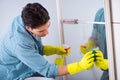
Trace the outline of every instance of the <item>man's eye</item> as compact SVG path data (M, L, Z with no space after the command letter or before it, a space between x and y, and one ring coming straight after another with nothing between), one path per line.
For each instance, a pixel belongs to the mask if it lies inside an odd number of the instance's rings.
M45 30L43 31L39 31L40 33L45 32Z
M41 33L43 31L38 31Z

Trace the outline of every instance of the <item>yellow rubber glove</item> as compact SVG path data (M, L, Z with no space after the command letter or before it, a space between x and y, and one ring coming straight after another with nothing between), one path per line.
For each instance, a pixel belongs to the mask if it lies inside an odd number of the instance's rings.
M87 51L87 49L85 45L81 45L80 48L80 50L84 55Z
M87 41L86 46L87 50L91 50L91 49L95 48L95 42L92 40L88 40L88 43Z
M67 67L69 74L73 74L77 73L81 71L91 69L89 68L93 67L94 63L94 57L93 59L94 53L93 55L91 50L90 52L87 52L83 57L81 60L81 61L73 63L67 65Z
M53 46L47 45L43 47L43 51L44 55L48 56L51 55L56 54L60 55L65 56L69 55L70 51L70 49L67 50L67 51L61 46Z
M84 54L89 51L95 47L95 44L93 40L87 40L89 41L85 44L87 45L81 45L80 47L80 51Z
M107 70L108 68L108 60L106 58L105 60L103 54L100 50L96 50L96 59L95 63L97 67L102 69L103 70Z
M61 66L59 65L64 65L64 58L59 58L61 57L57 58L56 58L54 62L56 65Z

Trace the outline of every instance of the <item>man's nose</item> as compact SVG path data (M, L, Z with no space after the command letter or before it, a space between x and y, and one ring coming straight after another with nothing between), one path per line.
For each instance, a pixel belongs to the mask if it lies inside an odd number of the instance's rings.
M49 33L48 30L47 30L43 33L47 35Z

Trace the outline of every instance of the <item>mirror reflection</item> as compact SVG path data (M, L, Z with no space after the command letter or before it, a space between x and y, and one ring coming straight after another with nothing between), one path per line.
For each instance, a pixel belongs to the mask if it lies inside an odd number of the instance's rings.
M66 76L68 77L68 80L109 80L108 69L107 51L106 40L105 26L104 11L104 5L103 1L95 0L93 0L89 3L90 7L86 2L79 0L78 0L74 3L71 1L67 0L63 0L62 3L62 9L63 19L74 20L74 19L78 19L78 20L77 24L63 23L64 35L65 44L67 44L71 45L71 53L66 59L67 64L69 64L69 63L81 60L84 56L86 52L93 51L94 55L95 55L94 59L94 66L87 70L81 72L75 75L70 76Z

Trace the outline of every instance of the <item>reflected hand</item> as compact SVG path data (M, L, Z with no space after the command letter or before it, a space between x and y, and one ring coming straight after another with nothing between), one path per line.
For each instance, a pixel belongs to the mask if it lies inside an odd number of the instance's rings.
M80 50L84 55L87 51L87 49L85 45L81 45L80 48Z
M89 51L95 47L95 44L93 40L87 40L89 41L85 44L87 45L81 45L80 47L80 51L84 54L85 54Z
M95 48L95 42L92 40L88 40L88 42L86 44L86 48L88 51L94 48Z
M108 68L108 60L106 59L104 59L103 54L100 50L96 50L96 59L95 63L97 67L102 69L103 70L107 70Z
M56 58L54 62L56 65L61 66L59 65L64 65L64 61L65 63L64 58Z

